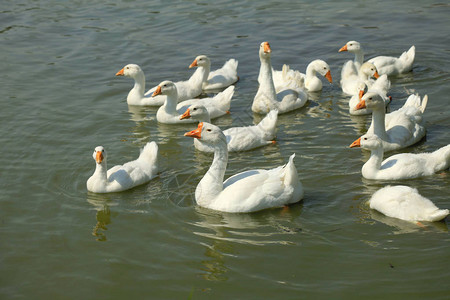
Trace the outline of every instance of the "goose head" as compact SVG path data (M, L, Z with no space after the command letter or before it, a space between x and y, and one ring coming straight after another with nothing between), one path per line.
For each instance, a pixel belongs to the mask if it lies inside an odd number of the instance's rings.
M94 150L93 154L93 158L96 162L97 164L101 164L104 162L106 162L106 158L107 158L106 152L103 146L97 146Z
M357 88L357 92L359 100L361 101L362 97L367 93L367 86L364 82L360 81L359 83L358 81Z
M212 124L205 122L199 122L197 129L185 133L184 136L196 138L203 142L213 146L217 145L221 145L226 147L226 138L220 128Z
M263 42L260 44L259 53L260 59L270 59L271 55L271 48L269 43L267 42Z
M348 51L349 52L357 52L361 51L361 47L359 42L355 41L348 41L344 46L340 48L338 52Z
M143 72L139 65L135 64L128 64L116 73L116 76L125 76L133 78L135 78L139 75L143 75Z
M368 77L372 77L379 78L379 73L378 75L377 68L373 64L369 62L365 62L365 63L361 65L360 72L361 73L365 74Z
M210 65L210 59L205 55L200 55L195 58L195 59L191 64L189 67L189 68L198 67L209 67Z
M332 79L329 65L324 61L319 59L318 59L311 62L313 64L314 68L317 72L323 76L331 83L332 83Z
M177 89L175 85L172 81L162 81L156 88L156 89L152 95L152 97L159 95L173 96L173 97L177 96Z
M193 104L180 116L180 120L185 119L191 118L198 120L208 119L210 118L208 110L202 105L200 104Z
M356 140L349 146L350 148L359 147L360 147L367 150L379 149L378 148L382 147L382 143L378 136L371 134L367 134L362 136Z
M383 109L384 111L385 104L383 99L378 93L372 92L368 92L363 96L358 104L357 103L356 110L357 110L365 108L374 109Z

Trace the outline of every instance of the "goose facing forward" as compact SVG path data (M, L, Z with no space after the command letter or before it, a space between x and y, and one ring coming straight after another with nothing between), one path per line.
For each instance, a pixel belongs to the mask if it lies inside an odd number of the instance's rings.
M354 141L349 147L359 147L371 151L370 159L362 166L362 174L364 178L376 180L395 180L415 178L432 175L440 171L448 169L450 165L450 144L430 153L404 153L393 155L383 161L384 154L382 141L375 135L367 134Z
M276 132L276 127L278 112L275 110L268 113L261 122L257 125L252 126L232 127L222 131L226 138L227 144L227 148L229 152L245 151L268 145L273 144ZM184 114L180 116L180 119L186 119L191 118L200 122L210 122L210 117L207 109L202 104L193 104L188 108ZM208 144L201 141L201 139L194 139L194 145L197 150L205 152L214 152L214 148Z
M241 213L252 212L270 208L280 207L300 201L303 197L303 190L302 185L298 178L298 174L293 161L295 154L291 155L288 163L283 166L268 170L259 169L246 171L235 175L223 182L224 175L227 167L228 155L226 137L218 127L206 122L201 122L195 130L185 133L185 136L197 138L210 145L214 148L214 159L209 169L196 187L195 196L196 201L199 206L206 207L215 210L233 213Z
M279 88L282 90L277 93L275 89L273 78L271 60L271 49L268 42L260 43L259 54L261 65L258 79L259 87L252 104L252 111L261 114L266 114L273 110L278 110L279 114L285 113L302 107L307 103L307 94L302 89L298 88L292 89L287 84L285 88Z
M370 205L370 208L377 210L387 216L413 222L418 221L424 221L433 222L443 220L449 213L449 209L440 209L430 200L420 195L417 189L406 186L399 185L397 186L387 186L374 193L369 201Z
M149 142L142 150L137 160L128 162L123 165L117 165L108 170L107 169L107 157L105 149L101 146L96 147L93 154L93 157L96 162L96 168L94 173L87 181L87 190L96 193L101 193L118 192L130 189L134 187L145 183L156 177L158 170L157 162L158 150L158 145L154 142Z

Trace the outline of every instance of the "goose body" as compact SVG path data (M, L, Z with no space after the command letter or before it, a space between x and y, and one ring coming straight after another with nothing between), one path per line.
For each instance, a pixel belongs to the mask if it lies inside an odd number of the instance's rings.
M280 87L280 93L276 91L273 79L272 69L270 57L271 57L271 50L268 42L263 42L260 46L259 53L261 64L259 76L258 78L259 88L255 97L254 98L252 106L252 111L256 113L265 114L269 113L272 110L277 110L281 114L303 107L306 103L307 99L307 95L303 89L299 88L290 88L288 82L285 87Z
M358 88L361 82L367 85L370 89L375 82L371 77L379 78L379 76L376 67L372 64L367 62L361 65L358 72L354 66L356 65L352 61L348 61L344 66L341 72L341 82L340 80L342 90L345 94L352 95L358 95Z
M305 74L295 70L289 70L287 74L289 79L298 78L296 82L303 82L303 84L299 84L300 87L304 86L308 92L316 92L322 90L323 86L322 81L317 77L317 73L323 76L332 84L332 79L329 65L323 60L318 59L313 61L307 66ZM279 86L283 81L283 77L287 78L283 74L283 70L279 71L273 70L273 78L275 87Z
M376 135L370 134L366 134L361 137L351 144L350 147L360 147L371 151L371 155L368 161L362 166L362 174L364 178L376 180L397 180L415 178L432 175L440 171L448 169L450 165L450 144L430 153L402 153L391 156L383 161L383 157L384 153L382 141Z
M368 62L374 64L377 69L379 74L381 75L385 74L389 76L401 74L406 73L412 70L413 63L415 58L415 47L416 46L412 45L409 50L402 53L400 57L384 56L378 56L368 60ZM340 48L339 52L346 51L354 53L355 57L353 63L357 70L363 63L364 59L364 53L362 48L359 42L355 41L349 41L344 46Z
M128 162L123 165L117 165L108 170L106 161L107 157L105 149L101 146L96 147L93 154L93 157L96 162L96 168L94 173L87 181L87 190L96 193L101 193L118 192L130 189L134 187L145 183L157 176L158 168L157 164L158 148L157 144L154 142L150 142L143 148L137 160Z
M186 123L195 123L196 121L192 119L180 119L179 117L191 104L202 104L208 111L211 118L216 118L225 114L229 111L230 107L231 99L234 93L234 86L230 86L222 92L211 98L192 99L181 102L177 104L176 100L177 98L177 87L172 81L162 81L153 94L154 96L161 95L167 96L164 104L158 109L156 117L158 122L167 124Z
M374 193L369 201L371 208L378 211L387 216L400 219L407 221L427 221L431 222L443 220L449 213L449 209L440 209L430 200L420 195L417 189L406 186L399 185L397 186L387 186Z
M377 93L367 92L362 98L356 109L368 108L372 110L372 121L367 133L377 135L381 140L383 145L384 151L388 151L397 150L414 144L418 142L425 136L426 132L423 116L428 100L427 94L422 99L417 95L410 95L403 106L399 109L388 114L385 113L385 101L382 96Z
M373 92L377 93L381 96L384 101L386 107L390 103L391 99L387 94L390 88L391 83L386 75L381 75L373 84L369 90L367 86L364 82L360 81L357 86L358 93L350 98L349 103L349 113L352 115L362 115L371 114L372 110L367 108L355 109L361 100L363 95L368 92Z
M274 142L278 112L275 110L268 113L261 122L257 125L252 126L234 127L229 128L223 131L226 138L228 152L245 151L271 144ZM200 122L210 122L209 114L206 108L199 104L192 104L180 118L182 119L191 118ZM194 139L194 145L197 150L204 152L214 152L214 147L207 143L202 142L200 139Z
M202 66L206 71L206 75L207 79L202 83L202 90L207 91L221 89L225 88L238 81L239 77L238 78L237 73L238 61L234 59L229 59L221 68L210 72L211 64L210 59L205 55L198 55L190 67L198 66Z
M156 87L151 88L149 91L145 92L145 75L141 68L135 64L128 64L116 73L116 76L125 76L133 78L135 82L133 89L128 93L127 102L129 105L144 106L160 106L164 104L166 96L151 97L155 91ZM179 81L174 83L177 87L178 95L176 101L179 102L185 100L194 98L198 96L202 93L202 85L206 80L208 75L205 68L203 66L199 66L192 76L186 81Z
M300 201L303 197L303 190L302 185L298 178L298 174L293 161L295 154L291 155L288 164L269 170L251 170L239 173L223 181L228 159L228 154L226 140L225 136L218 127L206 122L201 122L195 130L187 133L184 135L200 139L204 142L210 144L214 149L214 159L209 169L197 186L195 193L195 198L198 205L207 208L220 211L234 213L244 213L257 211L270 208L280 207Z

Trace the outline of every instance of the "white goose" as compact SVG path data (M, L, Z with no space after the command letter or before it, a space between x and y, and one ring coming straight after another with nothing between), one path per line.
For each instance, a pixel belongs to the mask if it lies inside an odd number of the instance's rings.
M374 193L369 201L371 208L376 210L387 216L413 222L424 221L433 222L443 220L449 213L449 209L439 209L433 202L419 194L417 189L406 186L397 185L399 186L387 186Z
M195 123L196 121L192 119L186 119L180 120L179 116L191 105L195 103L204 105L208 111L211 118L216 118L229 112L231 99L234 93L234 86L230 86L222 92L211 98L192 99L181 102L177 104L177 87L172 81L162 81L157 87L152 97L159 95L166 95L166 102L158 109L156 117L158 122L167 124L186 123Z
M416 46L412 45L409 50L402 53L400 57L384 56L377 56L367 61L375 65L380 75L386 74L388 76L406 73L412 70L412 66L415 58L415 47ZM354 41L350 41L340 49L339 52L348 51L354 53L355 57L354 62L355 66L362 65L364 58L364 53L362 48L359 42Z
M373 64L366 62L360 67L359 72L355 69L352 61L348 61L344 66L341 72L341 87L343 92L349 95L356 95L358 92L358 87L361 82L365 83L370 89L375 82L371 77L379 78L379 76L376 68Z
M388 79L387 75L381 75L375 82L369 90L368 89L366 84L362 81L358 82L357 89L358 93L355 95L353 95L349 101L349 113L352 115L362 115L371 114L373 110L366 108L356 109L356 107L362 99L363 95L369 92L376 92L382 97L384 101L386 107L390 102L392 98L386 95L389 90L391 85Z
M300 72L295 70L290 70L288 74L289 74L290 78L298 78L302 81L297 80L297 82L304 82L304 87L310 92L316 92L322 90L323 86L322 81L317 77L317 73L323 76L332 84L332 79L329 65L325 61L317 59L308 64L306 71L306 75ZM273 77L274 83L276 87L283 82L283 71L277 71L273 70ZM303 87L302 83L298 86Z
M267 145L275 143L274 139L275 137L278 112L275 110L268 113L261 122L257 125L252 126L234 127L229 128L223 131L226 138L228 152L246 151ZM184 114L180 116L180 119L192 118L197 121L202 122L210 122L210 117L207 109L203 105L197 104L193 104L188 108ZM214 152L214 147L198 139L194 139L194 145L197 150L205 152Z
M423 116L429 96L425 95L422 100L419 95L410 95L403 106L399 109L388 114L385 113L385 100L377 93L369 92L363 96L360 102L356 107L357 110L367 108L372 110L372 121L367 133L377 135L382 141L384 151L388 151L397 150L414 144L418 142L425 136L426 132Z
M370 134L366 134L359 138L350 145L351 148L356 147L360 147L371 151L370 159L362 166L362 174L364 178L376 180L394 180L415 178L419 177L432 175L439 171L448 169L450 165L450 144L430 153L403 153L394 155L383 161L383 157L384 153L382 141L376 135Z
M228 157L226 138L222 132L218 127L206 122L201 122L195 130L185 133L185 136L197 138L210 145L214 148L214 159L209 169L197 186L195 193L195 198L198 205L207 208L220 211L234 213L239 213L252 212L275 207L280 207L300 201L303 197L303 189L298 177L297 171L293 161L295 154L291 155L288 164L269 170L256 169L239 173L229 178L224 183L223 180L227 165Z
M298 88L292 89L287 86L279 92L276 92L273 80L271 61L271 50L268 42L264 42L260 44L259 54L261 65L258 80L259 84L259 88L255 97L254 98L252 106L252 111L256 113L265 114L269 113L272 110L277 110L281 114L303 107L306 103L307 99L307 94L302 89Z
M156 87L151 88L149 91L145 92L145 75L141 68L135 64L129 64L116 73L116 76L125 76L133 78L135 80L135 84L133 88L129 93L127 97L127 102L129 105L150 106L160 106L164 104L166 97L162 96L156 97L152 97L152 95L156 89ZM178 92L177 102L198 97L202 92L202 85L206 80L208 75L205 68L199 65L198 68L187 81L181 81L175 82Z
M211 90L215 90L225 88L238 81L239 78L237 74L238 61L234 59L230 59L226 61L222 68L215 70L211 72L210 70L211 64L210 59L205 55L198 55L190 66L190 68L194 67L201 66L205 68L207 76L207 80L202 83L202 89L206 91Z
M93 154L93 157L96 162L96 168L94 173L87 181L87 190L96 193L101 193L118 192L130 189L134 187L145 183L157 176L158 168L157 164L158 150L158 145L154 142L149 142L142 150L137 160L128 162L123 165L117 165L108 170L107 169L107 157L105 149L101 146L96 147Z

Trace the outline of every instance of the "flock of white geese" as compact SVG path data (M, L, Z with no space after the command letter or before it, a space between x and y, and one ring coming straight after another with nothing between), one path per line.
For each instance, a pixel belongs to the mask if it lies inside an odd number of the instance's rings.
M227 165L229 152L248 150L274 143L277 115L304 107L308 98L308 91L318 91L322 89L322 81L316 74L321 75L331 83L332 79L328 64L322 60L315 60L308 65L305 74L284 65L281 70L274 70L271 63L272 52L268 42L262 42L259 49L260 67L258 79L259 86L251 108L254 113L266 115L258 125L242 127L232 127L223 131L210 121L229 112L231 99L234 92L234 85L238 80L237 72L238 62L231 58L219 69L212 71L210 59L204 55L197 56L189 67L197 69L187 81L164 81L146 92L145 74L137 64L128 64L115 75L134 78L134 86L128 94L127 101L128 105L159 106L156 116L158 122L169 124L198 123L198 128L183 135L193 138L196 150L214 153L213 161L209 169L197 185L195 192L195 200L198 205L215 210L234 213L252 212L264 209L285 206L302 200L304 193L294 162L295 153L291 155L286 164L269 170L258 169L241 172L223 181ZM362 166L362 177L375 180L399 180L432 175L439 171L448 169L450 165L450 144L430 153L404 153L393 155L383 160L384 152L401 149L419 142L426 134L423 115L427 105L428 96L410 95L402 108L386 114L386 107L391 99L387 94L391 85L388 77L411 71L415 55L414 45L398 57L379 56L364 62L364 53L360 43L351 40L338 51L354 52L355 58L346 62L342 67L340 84L344 93L349 95L349 113L355 115L372 114L372 121L367 133L352 143L349 147L360 147L371 151L370 159ZM143 149L136 160L107 169L105 149L101 146L96 147L93 154L96 165L95 173L87 180L87 190L96 193L120 192L149 181L158 175L158 145L150 141ZM388 216L410 221L440 221L449 214L449 209L439 209L428 199L420 195L416 189L405 186L387 186L374 193L370 200L370 207ZM196 98L204 92L223 90L211 98Z

